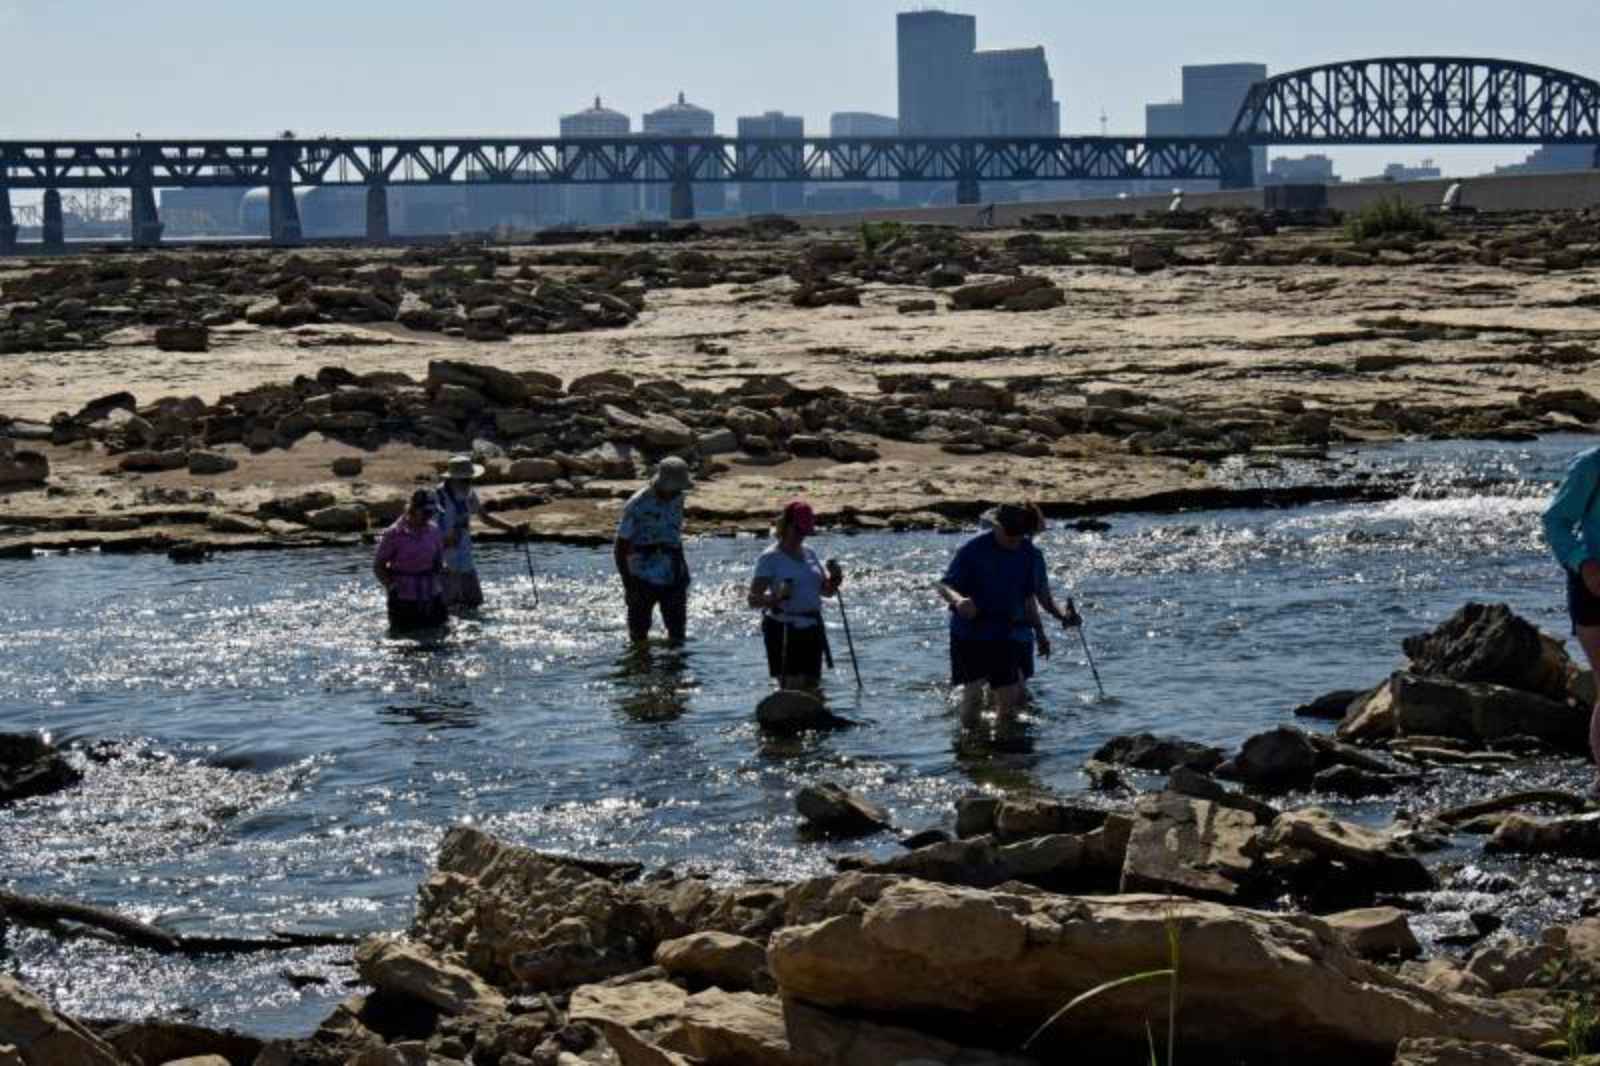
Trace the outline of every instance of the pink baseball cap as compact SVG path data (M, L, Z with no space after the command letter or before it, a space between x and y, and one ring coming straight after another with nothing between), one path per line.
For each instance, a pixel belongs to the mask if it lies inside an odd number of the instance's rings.
M796 499L787 504L783 510L784 519L789 526L803 535L809 535L813 533L816 527L816 518L813 508L806 502Z

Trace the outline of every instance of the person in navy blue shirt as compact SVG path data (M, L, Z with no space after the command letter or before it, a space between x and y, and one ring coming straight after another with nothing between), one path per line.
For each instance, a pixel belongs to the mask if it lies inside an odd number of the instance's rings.
M1578 454L1570 464L1564 480L1542 516L1545 537L1555 557L1566 572L1568 610L1575 635L1593 671L1600 672L1600 508L1600 448L1592 448ZM1592 711L1589 732L1591 754L1600 766L1600 701ZM1600 798L1600 779L1591 788L1591 795Z
M1023 699L1023 651L1012 636L1019 627L1028 627L1037 616L1036 590L1036 554L1028 548L1029 512L1024 506L1006 504L996 509L995 527L968 540L956 553L937 588L950 610L950 651L952 684L960 688L963 720L971 724L981 705L983 690L987 685L995 711L1003 718L1010 717Z

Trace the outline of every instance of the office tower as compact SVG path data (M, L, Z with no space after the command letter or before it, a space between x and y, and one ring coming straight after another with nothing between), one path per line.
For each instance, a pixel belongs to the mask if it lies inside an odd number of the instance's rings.
M794 212L803 210L805 197L804 183L795 181L777 182L740 183L740 211L744 214L759 214L777 212ZM804 137L804 121L802 117L785 115L780 111L769 111L760 115L739 117L737 121L738 138L778 138L798 140ZM768 163L757 173L782 174L785 168ZM800 146L774 149L792 154L795 162L799 161Z
M866 112L835 112L830 117L830 137L895 137L899 131L899 123L895 117Z
M1056 101L1044 49L1038 46L1030 48L983 50L975 53L975 132L986 136L1057 136L1059 132L1059 105Z
M584 223L612 223L628 218L637 210L638 187L633 185L590 184L563 186L563 214L566 221ZM631 132L631 122L627 115L603 106L600 97L596 96L592 107L560 117L560 133L563 138L627 138ZM583 177L602 178L606 171L594 162L580 169Z
M1188 132L1186 128L1184 106L1182 100L1168 102L1147 104L1145 110L1145 136L1150 137L1182 137Z
M897 14L898 112L900 133L905 136L968 135L974 132L976 21L973 16L929 10Z
M1267 78L1267 67L1261 64L1236 63L1226 64L1184 66L1182 70L1184 115L1187 135L1196 136L1219 135L1229 132L1252 85ZM1252 149L1254 175L1256 184L1263 182L1266 171L1266 148Z
M687 101L681 91L675 101L643 116L642 133L647 136L704 138L715 136L713 113ZM694 183L692 191L696 213L722 213L725 207L725 185L718 183ZM645 189L645 200L649 213L662 216L668 214L670 202L670 186L654 182Z

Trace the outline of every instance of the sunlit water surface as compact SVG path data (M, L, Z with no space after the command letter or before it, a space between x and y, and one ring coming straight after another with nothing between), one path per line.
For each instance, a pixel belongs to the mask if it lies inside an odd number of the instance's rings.
M831 613L838 667L826 680L835 709L862 722L852 731L779 743L757 733L751 709L768 689L755 620L742 598L760 542L751 538L696 541L689 647L628 654L608 550L537 546L537 601L520 551L481 548L488 601L482 614L431 643L389 638L365 551L225 555L202 566L177 566L160 557L78 555L0 562L0 729L37 729L78 746L86 783L65 793L0 810L0 885L113 905L187 933L354 932L403 928L443 831L464 821L530 846L698 870L720 880L817 875L843 850L893 853L892 835L842 846L800 840L792 795L802 783L829 777L886 805L904 829L951 824L953 801L974 788L1083 790L1082 761L1113 734L1150 730L1226 745L1289 719L1290 708L1329 689L1370 685L1400 664L1399 642L1473 599L1508 602L1553 634L1566 630L1558 577L1538 538L1541 503L1578 438L1527 445L1420 444L1365 453L1357 465L1415 473L1416 492L1394 503L1116 518L1106 534L1055 528L1041 538L1058 592L1075 592L1109 700L1099 701L1077 637L1060 633L1021 734L996 747L964 736L947 704L945 615L928 589L961 538L935 534L820 536L814 546L848 565L846 600L865 690L857 694L837 613ZM4 962L68 1009L93 1016L174 1012L267 1034L308 1032L353 979L338 948L214 960L160 959L86 939L67 943L13 928ZM1552 866L1513 884L1465 838L1446 861L1448 890L1426 901L1443 933L1468 910L1495 911L1520 928L1575 911L1592 878L1586 864ZM1419 810L1506 788L1507 782L1451 772L1399 802ZM1523 782L1578 786L1587 772L1576 762L1543 761L1517 771ZM1329 802L1347 816L1383 822L1394 807ZM1308 472L1358 471L1349 457Z

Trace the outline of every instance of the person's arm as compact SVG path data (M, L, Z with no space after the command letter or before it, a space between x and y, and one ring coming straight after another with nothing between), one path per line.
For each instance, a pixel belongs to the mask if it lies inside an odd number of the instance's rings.
M1581 525L1600 480L1600 455L1587 453L1573 462L1564 480L1542 516L1545 538L1558 562L1569 571L1580 573L1586 569L1600 569L1600 565L1586 568L1585 563L1592 563L1582 537Z
M759 609L776 609L780 607L783 601L776 595L772 578L764 576L758 576L752 579L747 596L747 605L752 608Z
M628 556L630 549L630 541L619 533L614 542L614 562L619 575L625 583L629 580L631 576L628 565Z
M1024 611L1029 624L1033 631L1038 652L1041 657L1048 658L1051 653L1051 647L1040 613L1040 605L1036 596L1031 595L1025 600Z
M388 589L393 579L389 571L389 565L394 553L394 543L392 538L386 530L380 538L374 559L373 572L378 582L383 588Z
M968 621L975 619L979 613L976 605L970 598L960 591L960 587L967 583L965 579L969 569L967 547L963 546L953 558L942 579L936 585L936 590L947 606Z

